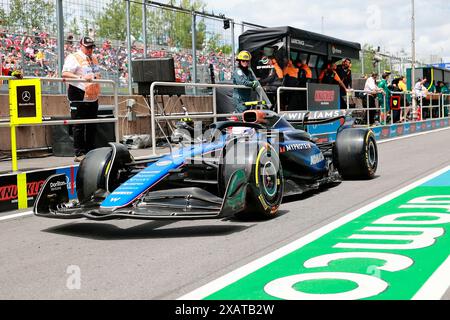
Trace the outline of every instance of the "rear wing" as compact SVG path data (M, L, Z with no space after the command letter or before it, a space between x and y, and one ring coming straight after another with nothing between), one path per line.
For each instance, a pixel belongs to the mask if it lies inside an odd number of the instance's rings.
M305 125L314 125L331 123L340 120L344 123L350 114L347 110L326 110L324 111L294 111L284 112L284 117L288 122L293 123Z

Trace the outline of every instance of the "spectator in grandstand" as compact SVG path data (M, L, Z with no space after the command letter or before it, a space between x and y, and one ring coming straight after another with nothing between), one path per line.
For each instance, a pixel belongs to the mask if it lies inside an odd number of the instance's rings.
M70 101L71 119L91 119L97 117L98 107L98 96L100 92L100 88L99 84L89 82L100 77L99 70L98 61L93 55L93 51L95 44L92 38L85 36L80 41L80 50L73 54L68 55L64 63L62 77L68 79L85 79L89 83L80 82L69 84L68 91L68 100ZM74 145L75 155L75 162L79 162L84 159L86 153L93 149L93 139L96 129L95 124L81 124L73 126Z
M236 58L238 64L234 74L233 75L233 84L238 85L242 85L250 88L254 90L259 86L258 82L254 76L250 69L251 55L248 51L240 51ZM243 113L246 109L243 103L250 101L251 97L251 90L247 89L239 89L235 88L233 93L234 111L238 113Z
M44 54L43 49L39 49L37 53L36 54L35 58L37 63L43 68L44 68Z
M351 89L352 87L352 82L351 63L351 59L349 58L344 58L341 64L336 68L336 72L339 77L342 81L345 87L341 86L340 87L341 104L341 108L345 108L347 105L347 91Z
M368 109L368 120L370 125L376 124L376 117L379 111L375 110L376 106L376 101L375 99L376 95L382 91L382 89L378 88L377 83L378 73L372 73L371 77L367 78L364 89L365 93L365 97L363 99L363 106Z
M1 65L1 75L4 76L12 76L22 80L23 75L22 71L16 68L16 65L14 60L11 61L8 57L5 61L2 59L0 59ZM2 83L2 81L0 81L0 86Z

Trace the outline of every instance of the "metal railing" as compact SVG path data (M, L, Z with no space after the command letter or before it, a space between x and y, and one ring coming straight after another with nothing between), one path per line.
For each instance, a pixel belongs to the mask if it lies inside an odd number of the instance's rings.
M413 92L405 91L407 92L396 92L390 91L391 98L393 96L403 96L402 105L399 107L400 111L400 120L409 120L414 121L420 118L423 121L423 109L430 109L430 119L442 118L446 115L443 112L444 97L440 94L429 94L428 97L433 97L438 96L441 98L435 99L430 99L430 105L424 105L424 100L420 96L418 99L418 104L415 111L413 105L408 103L414 99ZM350 90L351 95L347 95L347 108L350 108L350 97L355 98L354 93L364 93L366 97L359 99L367 99L367 103L369 98L366 91L362 90ZM380 105L378 108L352 108L352 110L378 110L382 113L383 109ZM390 108L390 125L394 124L394 109ZM432 109L439 109L437 116L433 113ZM437 101L439 104L433 104L433 101ZM385 97L385 106L387 106L387 102ZM410 119L407 119L409 115Z
M282 113L281 106L281 92L284 91L302 91L307 92L307 88L299 87L278 87L276 96L277 98L277 111L278 113Z
M69 119L65 120L47 120L48 117L43 116L43 121L39 123L21 124L12 124L10 118L0 122L0 127L11 127L11 134L15 136L15 128L18 127L41 126L58 125L94 124L101 123L114 123L116 142L119 142L118 111L118 88L115 82L111 80L95 80L89 81L82 79L49 78L30 77L26 77L23 79L38 79L42 82L72 83L78 83L82 82L89 83L95 83L111 85L113 87L114 95L114 118L100 118L76 120ZM17 162L17 152L12 151L12 168L13 172L18 171ZM0 80L20 80L14 77L4 76L0 76Z
M182 114L166 116L167 115L156 115L155 110L155 87L183 87L206 88L212 88L212 95L213 103L212 112L206 112L194 114L189 114L189 118L196 119L201 119L210 118L216 120L220 117L227 118L225 117L238 116L242 114L238 113L217 114L217 101L216 88L243 89L253 90L251 88L241 85L219 84L203 84L167 82L153 82L150 87L150 102L151 124L152 154L156 156L156 123L161 120L179 120Z
M435 118L433 112L434 109L438 109L438 118L441 118L441 100L440 96L442 96L438 93L429 93L424 97L420 97L421 117L422 121L424 117L424 109L428 109L428 112L431 119ZM429 100L429 104L424 106L423 101L425 97ZM436 105L433 104L433 101L435 101L437 100L438 104ZM435 96L437 99L434 99Z
M446 117L450 116L450 94L441 94L441 105L442 109L441 113L441 117Z

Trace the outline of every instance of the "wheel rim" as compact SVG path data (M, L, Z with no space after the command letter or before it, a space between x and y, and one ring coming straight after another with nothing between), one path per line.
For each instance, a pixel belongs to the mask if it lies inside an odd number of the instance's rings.
M368 148L368 160L369 164L372 168L376 165L377 157L377 153L376 148L373 142L374 141L370 141Z
M263 168L261 177L262 183L264 189L266 194L271 198L275 196L277 191L277 171L275 166L272 162L268 161L270 162L265 163Z

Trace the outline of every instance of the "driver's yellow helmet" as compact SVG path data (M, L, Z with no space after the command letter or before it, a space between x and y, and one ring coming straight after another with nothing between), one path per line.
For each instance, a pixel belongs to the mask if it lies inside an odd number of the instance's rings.
M250 52L244 50L244 51L239 52L239 53L236 58L236 60L241 61L250 61L252 57L250 53Z

